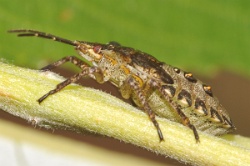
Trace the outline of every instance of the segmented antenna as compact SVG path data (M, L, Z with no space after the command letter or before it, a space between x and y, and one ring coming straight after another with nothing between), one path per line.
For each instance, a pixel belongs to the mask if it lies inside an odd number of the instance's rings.
M47 39L51 39L55 41L61 42L67 44L75 46L77 46L77 44L73 41L66 39L50 34L34 30L22 29L17 29L13 30L10 30L7 32L12 33L17 33L17 36L20 37L25 37L34 36Z

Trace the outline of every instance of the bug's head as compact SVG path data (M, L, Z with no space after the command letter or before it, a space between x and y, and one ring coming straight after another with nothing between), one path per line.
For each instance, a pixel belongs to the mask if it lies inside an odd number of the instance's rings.
M81 56L87 60L91 62L98 62L102 57L101 51L102 49L102 44L93 43L87 42L82 42L76 41L75 44L76 42L76 46L75 48L78 52L80 56Z
M119 46L121 45L116 42L110 42L107 44L94 43L90 42L79 41L75 41L76 46L75 47L79 54L87 60L91 62L99 62L104 55L112 57L115 53L114 53L116 48L121 47Z

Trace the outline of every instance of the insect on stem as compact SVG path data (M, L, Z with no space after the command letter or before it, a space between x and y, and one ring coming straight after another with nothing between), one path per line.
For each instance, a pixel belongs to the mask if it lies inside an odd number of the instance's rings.
M128 47L122 46L116 42L111 42L107 44L96 43L81 41L74 41L66 39L50 34L34 30L18 30L7 31L11 33L17 33L17 36L22 37L36 36L42 38L49 39L74 46L79 55L86 60L84 61L74 56L67 56L43 68L42 71L50 70L67 62L70 62L80 68L81 72L72 76L59 84L53 89L38 99L38 102L41 103L51 95L55 94L68 85L77 81L82 77L89 77L95 79L98 83L109 82L113 83L119 90L122 96L127 99L129 98L133 100L135 104L147 113L149 118L156 128L160 141L164 140L162 132L158 123L155 118L156 115L183 124L193 131L196 142L200 142L197 130L203 131L212 135L221 135L236 130L226 110L214 96L210 86L195 78L192 73L183 71L180 69L159 61L153 56L141 51ZM93 63L90 65L86 62Z

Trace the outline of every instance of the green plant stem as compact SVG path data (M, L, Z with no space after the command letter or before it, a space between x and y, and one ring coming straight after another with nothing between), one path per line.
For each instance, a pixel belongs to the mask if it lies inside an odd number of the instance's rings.
M55 88L56 84L62 81L62 78L50 72L41 72L22 68L7 64L0 63L0 108L11 114L25 119L36 125L48 128L66 128L79 131L86 130L118 139L144 148L159 154L177 159L177 160L194 165L235 165L246 165L250 164L250 150L246 148L234 141L234 136L230 137L231 141L199 132L201 143L196 143L192 131L188 128L180 124L169 121L163 118L157 118L163 133L165 141L160 142L155 128L146 114L110 95L102 92L98 90L82 87L73 83L61 91L61 92L51 96L39 105L37 99L49 91ZM248 145L250 140L246 138Z

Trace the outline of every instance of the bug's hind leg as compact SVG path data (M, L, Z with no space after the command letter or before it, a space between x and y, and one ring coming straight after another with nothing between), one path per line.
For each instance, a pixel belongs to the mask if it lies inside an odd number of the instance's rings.
M145 93L142 88L141 81L142 81L139 77L135 76L131 76L125 81L120 90L122 95L124 98L128 98L131 96L136 104L144 110L148 115L150 119L156 128L160 141L163 141L164 139L163 135L158 123L155 118L155 114L151 108L147 101L147 97Z
M188 126L191 130L192 128L195 138L195 139L197 143L200 142L198 133L194 125L191 124L189 118L185 115L181 109L181 106L179 105L177 105L175 109L181 118L182 119L182 123L186 126Z
M87 76L91 77L95 79L102 84L103 80L100 68L95 67L91 67L85 66L81 72L77 74L76 74L62 82L57 85L56 88L50 91L37 100L39 103L39 104L43 101L49 96L56 93L61 90L68 85L77 81L82 77Z
M149 86L154 89L159 91L161 96L169 103L172 108L172 110L177 112L177 113L180 117L183 125L187 126L188 127L193 131L196 141L197 142L199 142L199 136L197 131L194 125L192 125L188 117L183 113L182 108L182 107L171 100L171 99L174 95L175 94L175 90L170 86L166 85L161 85L156 81L152 79L152 80L149 81Z
M85 68L86 66L90 66L89 65L80 59L74 56L67 56L57 61L42 68L39 70L45 71L49 71L57 67L62 65L63 64L67 62L70 62L81 69Z
M181 118L182 124L189 127L189 128L193 130L194 135L196 142L200 142L199 136L197 131L194 125L191 124L189 119L183 112L180 105L178 105L171 100L170 99L170 98L166 92L166 89L164 89L169 87L165 87L161 86L158 90L159 90L162 96L169 102L171 107L176 111Z

